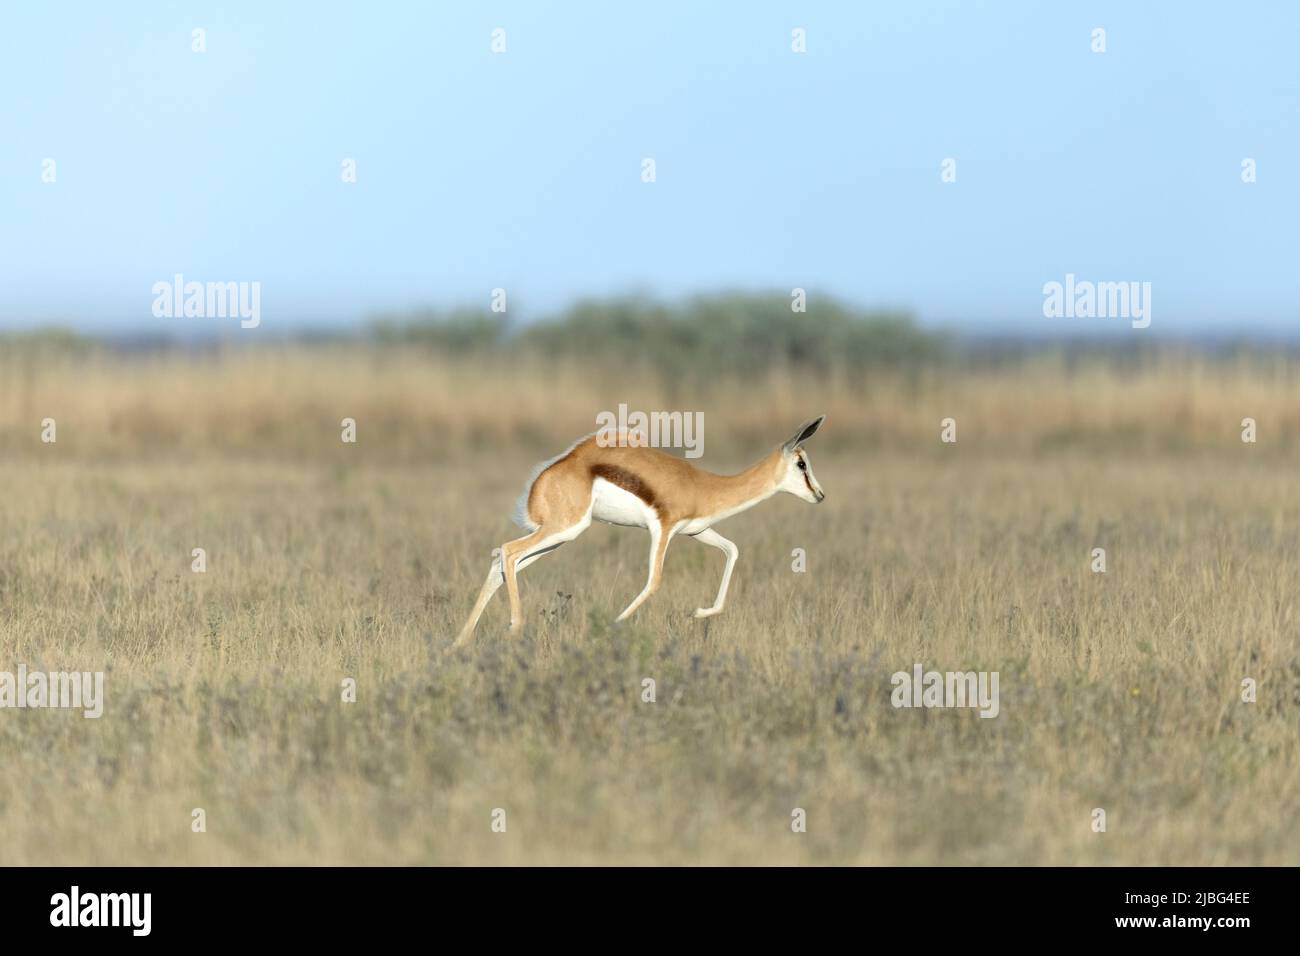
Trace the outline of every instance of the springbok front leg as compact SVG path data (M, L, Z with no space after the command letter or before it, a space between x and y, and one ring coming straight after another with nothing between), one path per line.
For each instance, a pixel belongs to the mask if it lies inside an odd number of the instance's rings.
M694 618L703 618L718 614L724 609L728 587L738 555L738 548L734 543L711 529L707 529L693 536L696 540L719 549L726 555L726 562L720 586L713 607L696 609Z
M658 588L662 579L663 564L666 550L673 533L672 529L665 533L661 522L650 520L649 525L651 541L648 580L644 589L616 619L616 623L623 621L632 615Z

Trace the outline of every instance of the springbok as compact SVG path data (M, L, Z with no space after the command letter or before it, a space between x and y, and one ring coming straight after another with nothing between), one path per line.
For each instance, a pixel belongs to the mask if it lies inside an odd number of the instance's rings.
M629 617L659 588L668 543L679 532L722 551L727 559L714 605L694 611L697 619L721 613L738 553L736 545L713 530L712 526L783 491L815 504L826 498L802 446L824 422L824 415L803 424L794 436L743 472L728 477L705 471L685 460L646 446L637 433L620 433L616 441L598 432L581 439L562 455L537 465L516 507L515 522L530 533L505 544L495 553L487 578L454 647L468 642L486 605L504 582L510 599L510 633L519 633L523 620L516 574L539 558L578 537L595 520L619 526L643 528L650 532L649 577L643 590L617 618L620 623Z

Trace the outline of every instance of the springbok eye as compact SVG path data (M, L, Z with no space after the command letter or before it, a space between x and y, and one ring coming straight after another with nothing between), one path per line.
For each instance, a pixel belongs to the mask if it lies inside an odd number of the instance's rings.
M797 460L797 467L801 470L806 470L807 466L805 461L801 458Z

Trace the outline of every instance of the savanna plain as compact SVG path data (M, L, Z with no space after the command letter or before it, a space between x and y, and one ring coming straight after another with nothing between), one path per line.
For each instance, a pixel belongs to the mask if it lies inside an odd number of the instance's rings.
M572 356L447 356L399 347L319 345L133 354L10 349L0 360L0 667L106 672L103 717L58 710L0 710L0 864L1300 864L1300 364L1285 358L1214 359L1178 354L1135 363L1045 355L1004 364L862 369L770 367L757 374L675 378L648 364L618 368ZM519 534L508 518L531 464L560 451L619 406L704 412L704 468L739 471L818 413L829 417L807 449L828 500L818 507L782 495L718 526L741 550L725 613L705 622L689 617L716 593L723 555L687 538L670 544L663 588L624 626L610 624L645 582L648 536L601 525L521 573L525 632L511 638L502 590L467 648L450 649L498 546ZM969 709L894 709L890 676L920 663L928 670L999 672L1000 714L990 720ZM941 420L952 417L958 441L941 443ZM341 441L343 418L356 420L356 443ZM1246 417L1257 421L1258 441L1240 440ZM41 441L43 420L55 420L57 441ZM206 572L192 571L194 548L205 550ZM792 832L794 810L806 813L806 832Z

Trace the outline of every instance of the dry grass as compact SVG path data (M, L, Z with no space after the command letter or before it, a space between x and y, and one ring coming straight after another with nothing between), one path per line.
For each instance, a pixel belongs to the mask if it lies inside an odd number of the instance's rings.
M1176 453L1238 450L1243 417L1260 422L1259 457L1300 453L1300 362L1282 357L1215 362L1173 353L1126 368L1111 362L1074 363L1050 354L1010 368L975 369L940 365L905 371L835 369L825 374L777 367L762 382L711 376L704 360L699 369L669 381L645 368L523 355L455 361L436 356L355 346L313 349L271 346L182 357L167 353L127 359L106 355L33 361L23 353L0 354L0 455L44 455L39 422L48 416L58 421L60 457L128 457L159 449L168 456L318 457L342 461L337 423L350 416L362 425L362 451L368 460L436 461L452 443L498 454L506 443L544 451L593 430L595 412L626 401L631 409L696 409L706 413L706 449L742 454L816 412L828 412L833 425L824 439L839 449L934 451L941 418L958 418L960 441L983 452L1047 452L1079 446L1104 452Z
M1106 368L884 377L866 382L775 373L769 385L718 382L694 394L650 380L521 363L508 390L476 368L374 353L283 351L215 358L0 366L0 668L107 669L107 713L98 721L59 711L0 711L0 863L965 863L1300 864L1300 620L1299 400L1292 370L1169 364L1129 376ZM601 526L522 574L528 632L509 639L501 594L468 652L444 653L486 571L489 550L514 534L506 519L529 462L593 427L595 412L618 404L706 410L706 465L741 466L812 412L831 413L810 451L829 501L818 508L784 497L722 526L742 550L727 612L706 624L686 616L714 595L722 556L689 540L672 543L664 589L622 630L607 624L644 582L645 536ZM1001 716L891 708L889 675L919 662L932 669L1000 671ZM958 417L959 444L939 446L938 418ZM1259 419L1261 444L1240 443L1239 420ZM359 444L338 442L341 417L359 420ZM58 419L58 444L40 445L39 420ZM1091 548L1107 548L1109 572L1089 572ZM190 573L191 548L207 549L208 573ZM1241 679L1259 681L1258 703L1240 703ZM1091 808L1108 810L1108 833L1091 833ZM342 678L358 680L358 703L340 702ZM790 832L792 808L808 811L808 833ZM208 833L189 831L193 807L207 810ZM794 547L808 550L808 573L790 571ZM491 833L490 813L505 808L508 833ZM645 677L657 681L657 703L640 702Z

